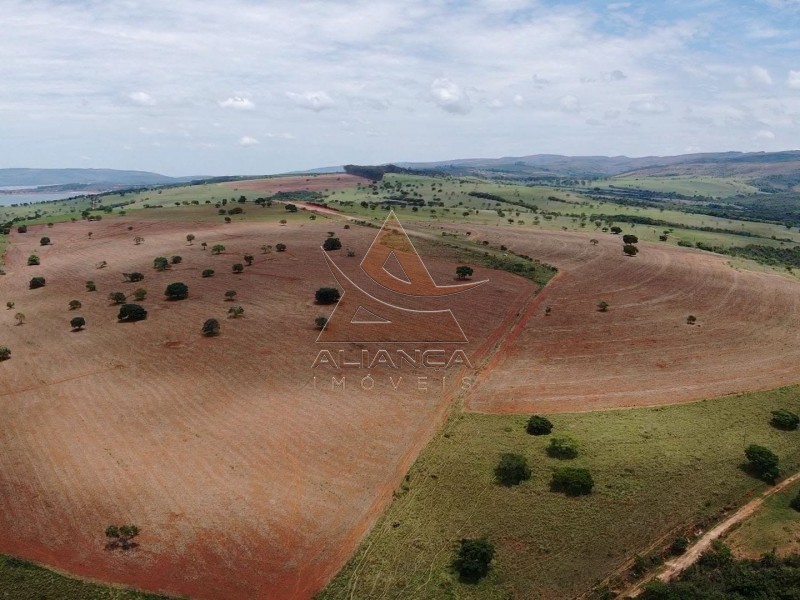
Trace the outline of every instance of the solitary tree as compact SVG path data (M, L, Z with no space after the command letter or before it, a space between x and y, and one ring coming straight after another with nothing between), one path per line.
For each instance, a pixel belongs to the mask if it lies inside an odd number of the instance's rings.
M232 266L233 273L239 274L243 272L244 271L244 267L241 263L237 263Z
M462 579L466 581L477 581L487 575L495 552L494 546L484 538L479 539L461 539L460 546L453 561L453 566L459 574Z
M639 251L638 247L632 244L627 244L623 245L623 252L628 256L635 256Z
M186 239L189 245L192 245L193 241L196 239L194 234L188 234L187 236L186 234Z
M315 319L315 324L317 328L317 329L322 330L324 329L328 321L327 317L321 316L320 316Z
M341 241L336 237L329 237L324 240L323 245L323 249L327 251L339 250L342 246Z
M82 303L78 300L71 300L68 305L69 306L69 310L76 310L81 308L82 307Z
M165 295L171 300L179 300L184 299L188 297L188 286L181 282L176 282L168 285L165 291Z
M202 271L202 277L206 278L211 277L214 275L215 271L212 269L206 269Z
M70 324L73 330L78 331L82 330L86 326L86 322L84 318L79 316L71 319Z
M30 280L29 285L29 289L37 289L45 286L46 282L45 278L41 277L35 277Z
M233 306L229 308L228 312L229 318L237 318L243 315L244 311L243 307L239 306Z
M139 528L134 525L124 525L118 526L114 525L110 525L105 532L106 537L110 540L106 547L110 549L120 548L124 551L139 545L131 540L139 535Z
M324 287L317 290L315 294L315 299L318 304L326 305L336 303L340 298L340 294L339 290L335 288Z
M118 305L124 303L127 299L126 295L122 292L116 291L118 292L113 292L109 294L109 299L114 303Z
M779 409L771 413L772 415L771 424L778 429L789 430L796 430L800 424L800 416L792 412L785 409Z
M500 485L511 486L516 485L531 478L531 470L525 458L519 454L509 453L504 453L494 471L495 478Z
M551 487L552 491L562 491L571 496L586 495L592 492L594 484L593 479L589 470L584 468L572 467L562 467L555 470L552 476Z
M159 271L163 271L169 269L169 260L165 257L161 256L154 259L153 264L154 268Z
M254 260L254 256L250 254L246 254L242 257L247 264L247 266L251 266Z
M36 266L40 265L40 259L37 255L33 254L28 257L27 261L27 265L30 266Z
M212 318L205 321L202 328L202 334L205 336L210 337L218 335L220 331L220 324L218 320Z
M471 267L464 265L456 267L457 279L463 280L467 279L472 276L474 271Z
M146 319L147 315L147 311L142 306L135 304L123 304L120 308L118 319L121 321L132 322Z
M212 254L217 255L221 253L225 250L225 246L221 244L215 244L211 249Z
M537 436L550 434L553 428L553 424L545 417L538 415L532 415L528 421L526 429L529 434Z
M779 464L779 458L772 451L765 447L755 444L751 444L745 451L745 455L750 463L750 465L759 477L770 483L774 483L776 478L780 475Z
M4 346L0 346L0 361L6 360L10 358L11 355L11 351L8 347Z

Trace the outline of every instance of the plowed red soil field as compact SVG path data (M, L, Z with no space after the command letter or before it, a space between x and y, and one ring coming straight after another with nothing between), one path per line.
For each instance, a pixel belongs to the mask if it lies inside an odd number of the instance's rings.
M578 411L684 402L739 392L770 388L800 381L800 284L777 275L734 270L721 255L664 245L641 243L637 257L624 257L620 236L504 229L502 234L490 228L472 228L473 236L508 245L510 249L558 266L560 273L530 305L465 402L472 411L504 413ZM603 299L611 305L607 313L597 311L597 303ZM687 325L687 316L696 315L697 325ZM591 237L599 238L599 246L590 245ZM551 306L551 315L545 316L545 307Z
M436 372L376 370L373 390L362 389L360 369L311 371L318 349L313 319L332 310L313 303L315 289L335 283L318 248L329 230L335 230L345 246L356 250L357 259L335 253L337 263L359 262L378 230L353 226L350 230L324 217L311 224L179 224L117 219L29 227L28 234L13 234L0 287L0 300L16 302L14 310L0 310L0 344L12 348L12 359L0 363L0 551L52 565L75 574L161 592L210 600L310 598L344 563L399 487L408 467L442 422L459 382L454 371L442 385ZM518 311L532 300L534 285L511 275L476 269L475 278L491 277L489 285L447 301L470 339L466 352L476 362L515 320ZM139 286L148 290L146 322L119 323L107 295L115 290L130 293ZM140 547L128 552L106 550L103 532L109 524L138 524ZM425 261L437 282L452 285L456 265L433 259ZM163 298L164 287L177 280L189 284L189 298L171 303ZM236 289L244 318L226 320L225 290ZM181 255L184 261L161 274L151 267L154 257ZM220 337L201 337L201 323L213 316L223 323ZM255 255L255 263L238 276L230 271L246 251ZM79 314L88 320L85 331L71 333L68 320ZM261 254L261 244L286 243L285 253ZM30 291L27 284L32 276L45 276L47 287ZM144 272L141 283L123 283L122 272ZM346 390L332 390L331 375L346 376ZM26 258L35 251L43 259L40 267L27 267ZM225 253L212 257L210 247L217 242L226 245ZM85 292L85 281L95 280L98 292ZM25 313L26 324L15 326L14 313ZM67 303L77 298L84 306L69 312ZM52 238L52 246L38 246L42 234ZM200 278L205 267L217 270L212 278ZM193 245L186 245L186 233L198 236ZM135 235L146 239L134 246Z

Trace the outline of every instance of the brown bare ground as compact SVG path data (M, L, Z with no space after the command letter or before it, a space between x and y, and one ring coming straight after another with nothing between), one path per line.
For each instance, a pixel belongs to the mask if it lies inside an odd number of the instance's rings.
M313 191L336 190L355 187L360 183L369 183L369 179L343 173L310 175L289 176L272 178L227 182L221 185L239 190L247 190L271 194L292 191Z
M495 355L466 402L469 409L481 412L564 412L685 402L728 394L775 387L800 381L800 285L777 275L733 270L720 255L664 245L641 243L637 257L623 256L620 236L559 232L471 227L473 236L507 245L511 249L557 266L561 271L528 308L525 315L509 335L501 352ZM600 313L595 305L602 299L611 304L608 313ZM699 318L695 326L685 324L689 314ZM599 246L589 244L591 236L600 238ZM551 316L545 316L545 306L552 306Z
M335 229L343 244L356 250L357 259L336 252L337 263L357 265L378 230L353 226L347 230L324 216L312 224L281 226L270 223L218 225L107 219L99 223L60 224L46 231L54 245L38 247L44 227L33 225L25 235L13 234L0 287L0 300L17 302L14 310L0 310L0 344L12 347L12 359L0 363L0 551L45 563L77 575L201 599L309 598L341 567L391 499L412 461L439 427L459 386L458 372L448 372L445 386L429 373L428 391L419 391L418 371L380 372L404 377L397 390L379 375L372 391L361 390L359 370L334 372L348 377L346 392L331 390L330 371L321 371L316 390L311 365L318 350L312 319L331 310L313 304L314 289L335 283L318 249L328 230ZM477 291L447 299L471 341L466 351L476 365L532 295L534 285L505 273L491 273L491 282ZM132 324L119 323L106 295L115 290L130 293L140 286L148 290L148 320ZM103 531L111 523L133 523L141 527L140 547L127 553L105 551ZM434 278L445 285L453 280L454 264L432 259L426 262ZM174 280L189 284L189 299L167 302L162 291ZM225 319L227 289L236 289L245 318ZM183 255L183 262L163 274L152 270L153 257ZM218 338L200 337L201 323L212 316L223 322ZM255 264L237 277L230 270L246 250L255 255ZM73 334L67 323L76 314L87 318L87 330ZM200 242L223 243L228 249L219 257L201 249ZM286 253L260 254L261 244L286 243ZM143 271L141 283L122 283L121 272ZM44 289L29 290L27 283L36 274L48 279ZM35 251L43 258L41 267L25 267L26 257ZM28 316L25 325L13 325L17 310ZM98 292L84 292L85 280L95 280ZM72 298L84 303L78 312L66 309ZM213 278L199 277L204 267L217 270ZM193 246L185 245L186 232L198 236ZM138 234L146 238L142 246L132 244Z

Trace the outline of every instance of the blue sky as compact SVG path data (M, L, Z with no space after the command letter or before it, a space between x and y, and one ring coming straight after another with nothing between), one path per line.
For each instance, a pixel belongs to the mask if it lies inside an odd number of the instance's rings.
M337 164L523 155L536 153L662 155L701 151L797 149L800 143L800 0L658 2L533 2L525 0L410 0L390 2L379 0L234 0L212 3L195 1L3 0L3 33L0 44L0 167L97 167L147 169L173 175L269 173Z

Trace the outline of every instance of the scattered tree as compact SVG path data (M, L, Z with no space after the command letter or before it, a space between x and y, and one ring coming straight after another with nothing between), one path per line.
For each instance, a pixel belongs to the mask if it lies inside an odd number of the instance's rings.
M551 483L551 489L554 491L562 491L571 496L586 495L592 492L594 484L593 479L589 470L585 468L571 467L560 467L553 472Z
M17 323L17 325L22 325L25 323L26 317L24 313L19 312L17 313L16 313L14 317Z
M324 287L317 290L315 294L315 299L318 304L326 305L333 304L339 301L340 297L340 293L337 288Z
M21 234L27 233L27 226L25 225L21 225L17 227L17 232Z
M11 301L7 302L6 303L7 309L13 309L15 306L15 302Z
M176 282L168 285L165 291L165 294L169 300L179 300L187 298L189 290L187 285L181 282Z
M96 285L94 281L88 280L85 285L86 286L86 290L90 292L93 292L97 290Z
M315 324L317 329L322 330L324 329L328 321L327 317L321 316L320 316L315 319Z
M113 303L118 305L124 303L127 299L126 295L122 292L116 291L118 292L113 292L109 294L109 298Z
M86 323L85 319L79 316L71 319L70 325L74 331L80 331L85 327Z
M609 303L603 300L603 301L598 302L597 306L599 311L602 312L607 312L609 307Z
M232 266L232 269L233 273L238 274L242 273L244 271L244 267L241 263L237 263Z
M277 252L282 252L286 251L287 247L286 245L282 243L277 243L279 244L276 244L275 248Z
M745 455L749 462L751 467L760 478L770 483L774 483L777 478L780 474L779 465L779 458L772 451L765 447L755 444L751 444L745 451Z
M138 544L132 541L139 533L139 528L134 525L121 525L123 526L110 525L105 532L106 537L110 540L106 547L109 549L121 548L123 550L127 550L136 547Z
M547 454L551 457L561 459L572 459L578 457L578 446L576 441L572 438L568 436L558 436L550 439L550 444L547 450Z
M270 245L265 245L267 244L263 245L259 248L261 249L263 254L267 254L272 251L272 246Z
M593 238L589 240L590 244L594 245L596 246L599 242L599 240Z
M637 236L635 235L630 234L626 234L624 235L623 236L623 243L626 244L635 244L639 241Z
M205 321L202 328L202 334L205 336L210 337L218 335L220 332L220 324L218 320L212 318Z
M689 325L693 325L695 324L697 320L696 316L692 315L689 315L686 320L686 323Z
M108 263L104 260L97 264L96 268L98 269L102 269L106 267Z
M204 250L205 251L208 245L207 242L202 242L201 244L202 250Z
M537 436L550 434L553 428L551 421L544 417L539 415L534 415L529 418L526 428L528 434Z
M193 242L196 238L194 234L188 234L187 236L186 234L186 239L189 245L192 245Z
M346 256L349 257L355 257L356 254L355 251L350 248L347 248L346 251Z
M330 237L325 239L322 246L325 251L331 251L341 249L342 245L340 240L336 237Z
M621 233L622 229L618 226L613 226L609 229L611 233L617 235Z
M628 256L635 256L639 251L638 247L632 244L627 244L623 245L623 252Z
M245 254L242 259L246 262L247 266L251 266L254 260L254 256L250 254Z
M467 279L472 276L474 271L471 267L464 265L456 267L457 279L463 280Z
M495 478L500 485L511 486L519 484L523 481L530 479L531 475L531 470L525 458L519 454L509 453L504 453L494 471Z
M11 349L5 346L0 346L0 361L3 361L9 359L11 355Z
M494 546L484 538L478 539L461 539L460 546L453 561L453 566L463 580L475 582L479 580L487 575L495 552Z
M45 236L40 239L40 245L43 246L49 245L52 243L51 242L50 238Z
M224 293L226 300L230 301L234 300L234 299L237 294L238 293L234 290L229 290Z
M37 289L45 286L46 282L45 278L41 277L35 277L30 280L29 285L29 289Z
M225 246L221 244L215 244L211 249L212 254L217 255L218 255L224 251L225 251Z
M144 242L144 238L140 236L136 236L134 239L134 243L135 245L139 245Z
M37 255L33 254L28 257L27 261L27 265L30 266L36 266L40 265L40 259Z
M229 318L237 318L243 315L244 311L243 307L236 305L238 306L233 306L229 308L228 312Z
M139 302L145 300L148 291L142 288L137 288L133 293L133 299Z
M206 278L211 277L214 275L215 271L212 269L206 269L202 271L202 277Z
M147 318L147 311L142 306L135 304L123 304L120 308L118 318L120 321L133 322L143 320Z
M175 255L177 256L172 256L170 260L171 264L179 264L182 262L182 258L183 257Z
M165 257L161 256L154 259L153 264L154 268L159 271L164 271L169 269L169 260Z
M287 220L286 219L282 219L278 222L282 225L286 225L287 224Z
M132 282L139 282L144 279L144 275L139 272L134 272L130 273L123 273L123 278L124 276L125 281Z
M82 307L82 303L78 300L71 300L68 304L69 310L76 310L81 308Z
M800 416L792 412L785 409L779 409L771 413L772 415L771 424L778 429L789 430L796 430L800 424Z
M685 553L688 548L689 544L689 540L684 535L680 535L674 539L670 547L670 553L674 555L681 555Z

